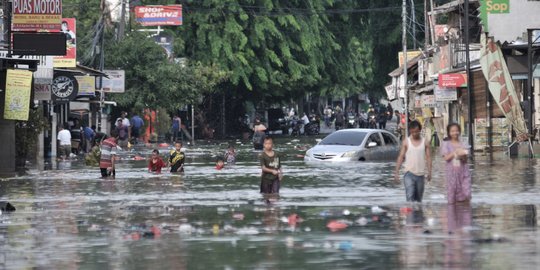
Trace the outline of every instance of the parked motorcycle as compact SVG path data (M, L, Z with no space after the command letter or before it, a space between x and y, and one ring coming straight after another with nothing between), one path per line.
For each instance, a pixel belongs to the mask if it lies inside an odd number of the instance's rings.
M300 133L303 124L301 119L297 118L299 117L294 116L289 119L289 124L291 131L290 135L291 134L293 136L299 136L301 135L301 131Z
M377 129L377 120L375 115L370 115L369 117L369 121L368 128L373 129Z
M351 114L350 113L347 117L347 128L356 128L357 126L357 120L355 115Z

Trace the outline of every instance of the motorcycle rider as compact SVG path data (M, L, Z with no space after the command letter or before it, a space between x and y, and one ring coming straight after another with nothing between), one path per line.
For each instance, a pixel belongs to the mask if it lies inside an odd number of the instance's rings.
M387 111L382 109L379 110L378 119L379 129L386 129L386 125L388 118Z
M304 111L303 116L301 119L303 124L304 134L308 133L307 132L307 129L310 122L309 118L305 112Z
M331 127L331 123L332 113L333 115L332 109L328 106L327 105L324 111L324 117L325 125L329 128Z
M359 119L359 127L362 128L367 128L368 126L368 117L367 113L364 110L360 110Z
M351 107L348 111L347 116L347 124L348 128L355 128L357 123L357 117L352 108Z
M335 126L336 130L339 130L343 128L345 120L345 115L344 113L338 105L336 108L336 115Z
M369 105L368 113L368 117L369 121L368 124L368 128L375 129L377 128L377 115L372 105Z

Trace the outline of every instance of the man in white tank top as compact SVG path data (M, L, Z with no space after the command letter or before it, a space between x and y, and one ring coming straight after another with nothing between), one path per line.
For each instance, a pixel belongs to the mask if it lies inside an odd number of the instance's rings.
M414 202L421 202L424 191L424 179L427 178L428 183L431 179L432 165L430 143L420 135L422 127L418 121L412 121L409 125L409 137L404 139L402 145L400 153L398 157L395 173L395 181L399 183L400 179L398 174L403 163L405 172L404 179L404 183L407 201Z

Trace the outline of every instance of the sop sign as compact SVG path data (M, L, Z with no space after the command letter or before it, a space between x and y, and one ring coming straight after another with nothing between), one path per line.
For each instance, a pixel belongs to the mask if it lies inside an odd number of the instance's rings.
M52 30L60 30L62 17L62 0L13 0L13 31L29 31Z
M486 11L489 13L496 14L509 13L510 9L510 5L509 0L488 0L484 2L486 6Z
M137 6L135 9L135 14L137 22L144 26L161 26L182 25L182 5L167 5L165 6Z

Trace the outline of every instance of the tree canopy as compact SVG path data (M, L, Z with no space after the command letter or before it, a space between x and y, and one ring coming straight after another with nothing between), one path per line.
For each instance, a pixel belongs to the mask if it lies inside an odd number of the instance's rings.
M382 93L384 84L388 81L387 73L397 66L397 52L400 46L400 4L389 0L309 0L215 0L155 1L145 0L140 4L183 4L183 26L166 27L168 33L174 37L175 57L188 58L191 67L184 69L177 63L168 61L161 48L144 35L134 31L128 31L125 40L114 42L114 29L109 28L106 51L107 68L124 68L127 74L129 94L114 96L122 104L141 106L175 101L188 102L210 90L198 91L211 88L224 81L229 86L262 98L289 99L311 93L318 95L337 95L343 97L360 93ZM83 40L79 44L79 54L83 63L95 64L92 54L94 48L96 27L100 17L98 1L64 0L66 8L65 17L74 16L78 19L78 34ZM129 30L140 28L132 19ZM164 107L173 109L176 105L168 104Z

